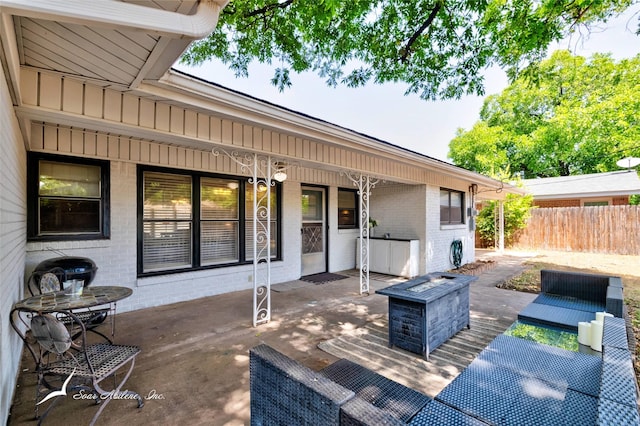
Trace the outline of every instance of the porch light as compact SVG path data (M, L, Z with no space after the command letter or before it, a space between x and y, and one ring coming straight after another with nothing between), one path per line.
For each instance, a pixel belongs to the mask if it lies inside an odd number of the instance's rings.
M282 163L276 163L276 171L273 175L273 179L281 183L287 179L287 175L284 168L284 164Z

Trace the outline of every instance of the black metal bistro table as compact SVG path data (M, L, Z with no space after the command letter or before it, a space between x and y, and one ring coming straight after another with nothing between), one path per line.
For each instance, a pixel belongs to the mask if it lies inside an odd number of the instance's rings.
M76 295L68 294L62 291L37 295L21 300L14 305L14 309L43 313L66 311L87 308L114 303L130 296L133 292L132 288L117 286L94 286L90 287L85 287L81 295Z
M42 294L29 297L18 302L14 305L10 316L12 325L17 332L22 335L15 325L14 313L37 313L41 314L46 313L72 312L104 305L109 305L109 315L111 323L111 336L115 336L115 318L116 302L130 296L134 292L131 288L119 286L93 286L89 287L84 287L81 295L76 295L68 294L63 291ZM105 337L102 333L98 333Z
M435 272L421 276L406 282L387 287L375 292L389 297L389 347L395 346L422 355L426 360L431 352L463 328L470 326L469 307L469 284L478 278L473 276Z

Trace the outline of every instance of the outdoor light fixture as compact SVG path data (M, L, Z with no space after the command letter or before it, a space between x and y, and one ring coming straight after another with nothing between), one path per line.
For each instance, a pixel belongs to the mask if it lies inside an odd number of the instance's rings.
M275 164L276 168L276 170L274 174L273 175L273 179L281 183L287 179L287 175L284 168L284 163L279 162Z

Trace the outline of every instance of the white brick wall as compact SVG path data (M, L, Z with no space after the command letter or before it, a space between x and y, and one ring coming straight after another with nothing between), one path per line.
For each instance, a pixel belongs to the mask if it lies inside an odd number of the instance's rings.
M474 246L474 233L468 231L468 223L454 226L440 226L439 193L441 187L422 185L380 184L372 189L370 205L370 217L375 218L379 225L374 229L374 236L381 237L388 233L392 238L411 239L418 239L420 243L420 259L419 274L448 270L454 267L450 261L450 247L453 240L460 238L463 242L463 264L473 262L475 253ZM355 258L355 240L358 236L357 232L353 235L354 247L348 251L343 245L340 249L350 259Z
M135 162L111 160L111 238L107 240L37 243L27 244L27 268L29 272L38 263L46 258L58 256L59 250L68 255L86 256L94 260L99 268L95 284L128 286L134 290L134 294L117 305L120 312L150 307L252 288L253 265L246 265L141 278L137 278L136 263L136 207L137 203L136 166ZM440 229L439 220L439 187L393 184L373 188L371 200L371 216L377 219L381 225L376 229L377 236L388 232L395 238L416 238L420 240L421 252L420 273L451 268L448 255L451 241L456 238L463 238L466 263L474 254L467 226ZM283 186L283 202L282 235L283 260L272 262L271 284L297 279L301 274L301 222L301 182L294 178L286 180ZM325 181L335 179L335 174L319 173L316 179L304 183L328 185L329 272L354 268L357 230L337 230L337 186ZM230 161L222 162L216 161L201 162L199 167L191 167L197 170L231 173L238 172Z
M420 257L419 274L424 274L426 270L423 253L425 249L426 227L425 210L426 200L425 185L401 185L385 185L374 188L372 192L370 210L370 216L376 220L378 225L374 230L374 236L381 237L389 232L391 238L410 239L418 239L420 243Z
M96 262L98 269L94 285L116 285L130 287L135 291L132 296L118 303L118 312L124 312L252 288L253 265L246 265L141 278L137 278L136 237L137 233L136 210L137 202L136 187L136 165L131 163L111 161L111 238L107 240L35 243L28 243L28 269L31 270L42 260L60 255L51 250L62 251L65 255L89 257ZM300 277L300 184L295 182L285 181L282 194L284 204L282 226L283 261L272 262L271 278L272 284L296 279ZM250 297L246 303L251 304Z
M6 423L14 391L22 349L22 343L10 325L9 316L12 305L24 296L24 275L26 220L26 154L22 138L14 112L4 73L0 71L0 149L2 153L0 157L0 272L0 343L0 424Z
M439 196L440 187L428 186L427 189L426 215L427 231L425 252L426 272L442 271L454 268L450 260L450 247L452 242L457 239L462 240L463 246L463 255L462 264L473 262L475 254L474 243L474 233L469 231L468 217L464 220L468 223L461 225L454 225L440 226L440 201ZM465 201L468 201L468 194L465 194Z
M329 254L329 272L337 272L355 268L356 256L356 241L360 234L359 229L338 229L338 187L329 188L329 194L328 198L329 202L328 216L329 231L328 236L330 247Z
M376 219L378 225L374 230L374 236L381 237L388 232L392 238L411 239L421 238L424 234L425 227L424 223L425 185L396 185L377 186L372 191L370 209L370 217Z

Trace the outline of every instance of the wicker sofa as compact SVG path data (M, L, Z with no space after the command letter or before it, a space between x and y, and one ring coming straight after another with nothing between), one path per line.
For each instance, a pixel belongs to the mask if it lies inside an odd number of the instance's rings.
M487 424L454 408L428 397L350 361L342 359L320 371L311 370L263 343L250 350L250 363L251 425L258 426L280 425L284 426L301 425L347 425L352 426L377 425L427 425L458 424L483 426Z
M595 320L595 312L606 311L619 318L624 318L623 286L620 277L614 277L603 275L550 270L541 270L541 278L540 293L536 299L519 313L518 319L528 323L559 328L574 332L578 331L578 322Z
M530 424L543 425L639 425L638 392L625 319L618 317L605 317L603 329L602 356L574 352L506 335L498 335L459 376L432 399L348 360L340 360L319 371L309 369L267 345L260 345L250 350L251 425L484 425L491 424L514 425ZM553 323L553 310L580 305L585 291L579 283L580 277L573 274L544 271L544 295L564 297L563 306L547 305ZM621 307L622 287L620 279L612 279L593 293L605 298L604 306ZM594 277L587 275L586 282Z
M640 424L637 403L638 393L631 353L626 346L626 328L622 319L606 317L602 358L552 347L504 335L499 336L485 348L471 364L433 399L347 360L340 360L321 371L313 371L265 344L257 346L250 351L251 425L257 425L419 425L483 425L492 424L519 425L523 424L554 425L564 424L634 426Z

